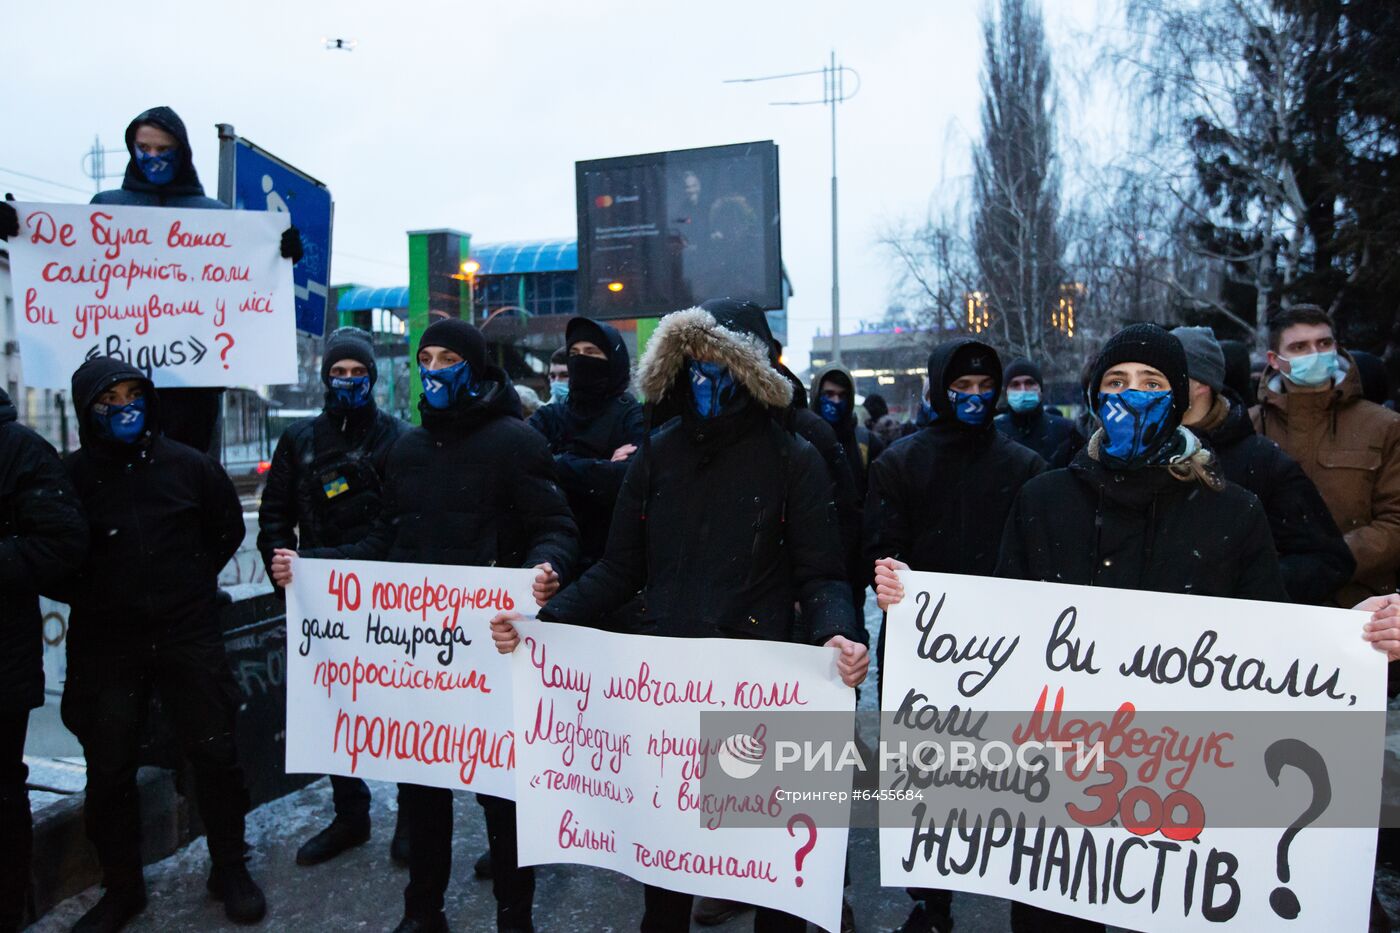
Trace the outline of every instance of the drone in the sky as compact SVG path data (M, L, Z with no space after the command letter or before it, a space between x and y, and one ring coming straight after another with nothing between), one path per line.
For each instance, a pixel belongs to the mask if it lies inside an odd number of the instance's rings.
M327 50L341 50L349 52L354 51L358 43L357 39L331 38L325 38L323 41Z

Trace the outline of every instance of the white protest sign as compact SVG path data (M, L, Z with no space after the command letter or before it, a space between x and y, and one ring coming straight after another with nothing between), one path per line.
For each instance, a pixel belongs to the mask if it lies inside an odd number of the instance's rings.
M490 636L489 621L500 610L535 606L530 590L536 572L529 570L360 561L297 559L287 601L288 670L286 771L353 776L473 791L512 798L515 743L512 727L510 660L498 653Z
M886 786L922 788L920 802L881 804L881 884L939 888L993 895L1140 931L1206 930L1228 923L1250 930L1367 929L1384 740L1385 658L1361 639L1364 613L1262 602L913 572L901 574L906 596L887 616L882 755L903 765L888 768Z
M130 206L17 203L21 232L9 240L15 316L27 384L48 388L67 388L72 374L85 360L98 356L115 357L145 372L158 387L221 386L294 383L297 379L295 321L292 263L280 255L280 237L289 225L288 214L276 212L155 208Z
M521 864L576 863L610 868L657 887L770 907L805 918L828 929L838 929L848 825L818 827L757 764L771 757L759 731L727 741L702 734L702 711L764 711L762 715L854 712L854 692L838 678L835 649L763 641L650 637L539 622L520 624L522 642L513 655L517 749L517 822ZM714 793L708 780L725 778L742 792ZM850 771L843 784L849 799Z

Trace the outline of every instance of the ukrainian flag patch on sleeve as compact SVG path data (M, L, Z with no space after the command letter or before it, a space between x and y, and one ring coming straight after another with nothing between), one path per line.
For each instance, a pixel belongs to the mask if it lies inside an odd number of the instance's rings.
M345 477L341 476L333 479L323 485L323 489L327 498L331 499L345 492L349 491L349 485Z

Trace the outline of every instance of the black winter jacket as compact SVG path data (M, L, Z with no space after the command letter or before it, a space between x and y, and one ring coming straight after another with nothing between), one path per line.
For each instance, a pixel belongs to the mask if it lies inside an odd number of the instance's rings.
M1223 423L1212 432L1198 432L1204 442L1215 451L1226 479L1254 493L1262 504L1271 529L1285 586L1291 601L1302 604L1334 605L1334 596L1352 577L1356 563L1324 500L1301 466L1272 440L1256 434L1245 405L1228 391L1220 396L1230 408Z
M868 638L856 624L843 564L828 472L816 449L778 424L792 396L786 380L768 365L767 348L718 326L708 311L697 309L669 315L655 331L638 379L649 400L688 393L687 358L723 361L743 386L747 402L739 410L704 421L688 406L652 436L630 465L619 497L604 558L545 607L540 619L595 626L642 589L644 632L661 636L746 638L821 643L836 635L864 642ZM793 604L801 603L802 625L798 627Z
M382 481L390 448L409 426L403 421L372 406L351 412L325 411L314 417L297 421L285 429L274 452L261 500L257 544L265 565L269 566L274 548L333 547L358 541L368 533L380 511Z
M65 459L65 466L89 520L91 547L80 571L65 587L71 608L68 639L69 653L88 654L127 650L135 639L147 644L198 638L217 631L217 576L237 550L245 534L241 505L232 483L220 465L209 456L161 435L159 397L143 373L114 358L95 358L84 363L73 375L72 392L83 447ZM91 422L91 404L109 387L126 379L142 382L147 402L147 433L132 445L99 438Z
M1029 412L1021 413L1009 411L995 417L995 427L1002 434L1034 451L1048 463L1068 440L1073 431L1073 425L1068 419L1041 406Z
M1185 482L1173 478L1164 467L1149 467L1131 471L1111 471L1093 459L1087 449L1080 452L1069 468L1046 472L1025 484L1008 519L996 573L1001 577L1162 592L1286 602L1287 598L1264 509L1252 493L1229 482L1218 493L1195 481Z
M563 493L555 480L552 461L543 438L521 420L518 396L503 371L488 366L479 396L461 398L454 408L439 412L420 400L423 426L409 428L390 449L385 467L381 510L364 539L337 547L308 548L299 552L302 556L470 566L530 567L547 562L566 580L577 558L577 532Z
M37 597L77 570L88 548L88 526L82 510L56 452L40 435L17 423L17 412L8 395L0 389L0 592L5 596L0 601L0 715L8 715L43 705L42 624Z
M580 573L598 560L605 550L612 513L628 465L627 461L611 462L612 454L627 443L640 447L646 430L643 408L626 390L630 377L630 361L619 333L610 326L590 321L591 328L599 333L586 336L608 352L612 378L606 393L600 398L590 398L573 391L565 402L541 406L529 419L529 424L543 434L553 456L557 478L566 495L580 532Z

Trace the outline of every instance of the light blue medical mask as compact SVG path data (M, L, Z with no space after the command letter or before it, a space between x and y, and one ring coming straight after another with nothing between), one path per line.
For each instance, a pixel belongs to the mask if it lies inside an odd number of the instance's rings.
M1008 389L1007 394L1007 402L1012 411L1019 413L1023 413L1035 410L1041 406L1041 396L1039 390L1026 390Z
M151 184L160 185L166 184L173 180L177 167L180 148L176 147L161 154L152 154L144 153L139 149L135 149L135 157L138 168Z
M550 382L550 390L549 394L551 403L564 403L568 398L570 386L568 380L558 380Z
M1326 385L1334 379L1340 369L1337 351L1335 349L1315 353L1305 354L1287 359L1291 370L1284 377L1298 386L1308 388L1316 388Z
M1174 394L1169 390L1152 391L1131 389L1118 393L1099 393L1097 414L1105 430L1106 441L1101 449L1107 466L1119 468L1129 468L1142 465L1164 436L1172 430L1171 419Z
M449 408L461 395L472 395L473 380L471 369L467 361L463 360L456 364L437 370L431 370L420 364L420 372L423 388L423 397L432 408L441 410Z
M145 430L146 410L146 401L143 396L121 406L99 403L95 403L92 407L94 425L98 433L106 437L124 444L132 444L141 437Z
M948 389L948 397L958 421L972 427L981 427L987 423L992 414L997 392L969 393Z

